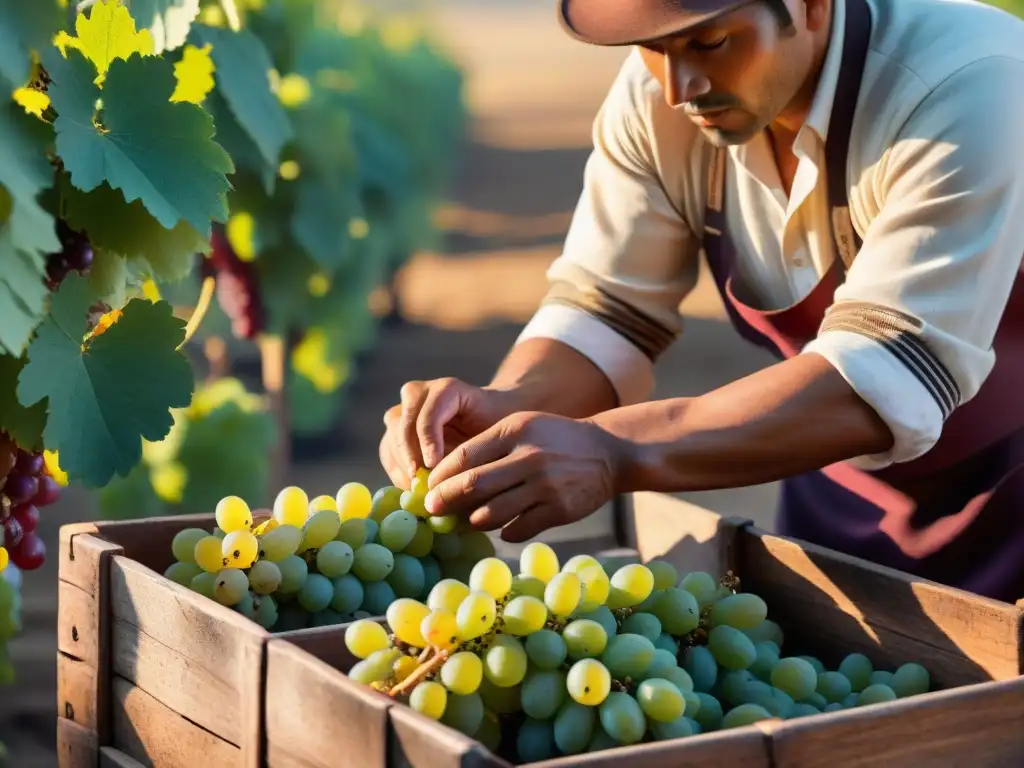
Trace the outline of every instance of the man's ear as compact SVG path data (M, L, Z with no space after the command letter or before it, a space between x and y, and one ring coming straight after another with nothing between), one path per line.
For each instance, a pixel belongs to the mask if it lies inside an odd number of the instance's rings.
M803 5L807 28L811 31L818 31L826 27L829 23L832 16L833 4L833 0L798 0Z

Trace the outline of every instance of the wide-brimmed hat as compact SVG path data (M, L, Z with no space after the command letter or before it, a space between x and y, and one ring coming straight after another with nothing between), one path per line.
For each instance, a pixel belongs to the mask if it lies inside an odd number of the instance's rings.
M678 34L731 12L757 0L558 0L560 22L569 34L577 39L594 45L609 46L633 45L660 39L673 34Z

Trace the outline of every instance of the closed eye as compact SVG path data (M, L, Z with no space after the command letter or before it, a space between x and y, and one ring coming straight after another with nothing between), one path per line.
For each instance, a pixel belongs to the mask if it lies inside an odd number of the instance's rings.
M720 38L711 42L706 42L695 40L690 40L690 45L694 50L705 52L715 50L720 48L724 45L728 38L728 35L724 35Z

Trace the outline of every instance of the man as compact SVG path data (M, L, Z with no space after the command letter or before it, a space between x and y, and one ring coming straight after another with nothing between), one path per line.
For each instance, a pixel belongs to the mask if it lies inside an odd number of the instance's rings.
M781 532L1002 600L1024 597L1024 282L1018 280L1024 248L1024 22L986 5L938 0L561 0L561 22L574 37L593 44L634 46L596 119L584 188L563 251L550 269L551 291L487 388L450 380L408 383L386 418L380 457L395 483L407 485L416 466L432 467L427 505L432 514L468 514L471 524L517 542L590 514L618 492L712 490L784 479L778 523ZM695 283L702 246L737 331L779 355L780 363L700 397L644 402L652 387L652 364L681 331L678 305Z

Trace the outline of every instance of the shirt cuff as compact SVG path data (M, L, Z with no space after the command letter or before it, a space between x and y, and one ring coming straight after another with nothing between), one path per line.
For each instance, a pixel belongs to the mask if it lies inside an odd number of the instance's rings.
M522 331L516 343L532 338L549 338L565 343L586 357L602 371L616 390L620 406L632 405L647 400L654 388L653 363L636 346L598 319L577 308L559 304L547 304L542 306Z
M881 344L861 334L838 330L823 333L804 347L803 353L814 353L823 357L835 367L857 394L886 422L894 438L894 446L887 453L858 457L849 463L866 470L880 469L894 463L907 462L924 454L935 444L941 434L944 421L943 414L933 395L907 367Z

